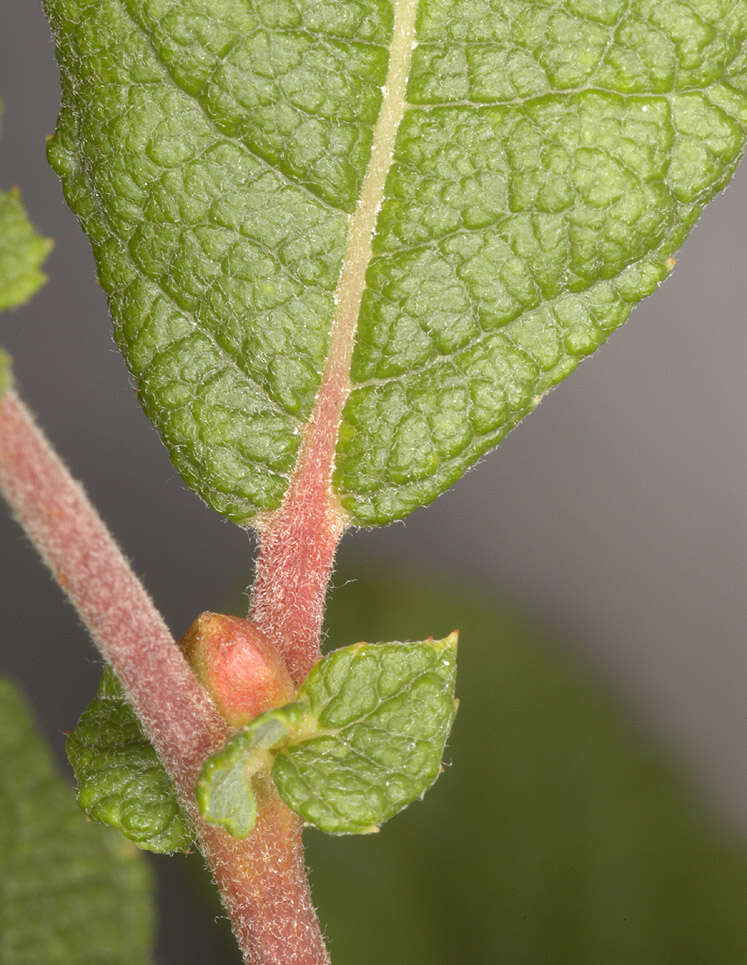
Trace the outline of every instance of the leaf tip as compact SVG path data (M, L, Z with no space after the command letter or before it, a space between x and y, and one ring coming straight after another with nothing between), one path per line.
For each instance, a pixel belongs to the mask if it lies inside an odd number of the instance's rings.
M435 640L429 637L425 642L438 653L447 653L456 654L458 648L459 636L459 630L455 629L443 639Z

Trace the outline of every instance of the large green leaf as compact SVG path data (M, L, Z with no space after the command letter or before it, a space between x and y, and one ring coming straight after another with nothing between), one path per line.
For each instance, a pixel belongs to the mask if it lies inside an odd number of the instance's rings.
M2 809L0 824L0 959L4 965L144 965L150 961L154 935L150 871L134 847L118 836L86 822L74 802L72 790L59 779L21 698L10 683L0 678L0 802Z
M591 353L672 268L672 257L708 199L727 182L745 146L747 5L729 0L547 0L258 0L45 0L62 68L63 108L49 155L91 240L119 339L144 405L185 478L215 509L242 523L281 503L323 376L332 331L355 335L348 396L337 444L335 487L355 523L385 523L436 497L537 404L545 392Z

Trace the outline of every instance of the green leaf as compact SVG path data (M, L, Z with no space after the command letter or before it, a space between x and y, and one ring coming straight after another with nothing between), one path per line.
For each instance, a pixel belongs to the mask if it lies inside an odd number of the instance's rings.
M185 479L212 507L241 523L280 505L325 372L333 332L352 340L351 387L337 439L334 486L353 522L374 526L402 516L441 493L537 405L543 395L604 341L672 269L672 258L708 200L727 183L745 146L747 6L727 0L649 1L525 0L351 0L244 3L239 0L44 0L56 37L62 76L62 114L48 153L91 240L120 343L144 404Z
M48 280L40 269L53 244L51 240L37 235L27 216L17 188L7 192L0 191L0 310L18 307L27 301Z
M205 821L222 826L236 837L246 837L256 821L256 804L250 782L255 775L270 773L283 800L310 824L330 833L368 833L426 792L439 775L444 747L457 708L454 698L457 634L442 640L405 643L356 644L333 652L316 665L299 691L298 701L259 716L229 741L225 748L207 762L198 781L197 799Z
M207 761L198 780L196 795L201 814L208 823L223 827L235 838L246 838L256 823L258 808L251 782L255 774L270 771L274 759L269 750L284 742L296 731L308 708L306 704L295 702L259 715L229 741L223 749Z
M247 771L244 756L238 754L235 748L231 748L232 753L218 759L212 758L209 763L211 770L203 771L197 786L197 798L201 813L206 822L223 828L236 838L242 839L247 837L256 823L258 812L256 798Z
M298 695L307 698L321 734L279 752L273 770L273 779L284 801L310 823L331 833L367 833L424 794L438 777L445 744L458 706L454 699L457 635L453 634L443 640L412 643L359 644L339 650L316 664Z
M96 697L83 713L76 728L67 739L66 750L78 782L78 803L88 817L118 829L141 849L162 853L189 851L193 840L191 824L178 803L173 786L155 750L145 735L112 670L106 667Z
M0 799L3 805L0 826L0 956L4 965L145 965L151 961L154 936L152 881L147 867L135 848L101 828L86 823L74 803L72 793L56 775L47 752L16 689L8 681L0 680Z
M40 269L53 244L51 239L43 238L36 234L23 207L18 189L13 189L8 192L0 191L0 310L15 308L27 301L47 279ZM12 382L11 359L0 347L0 396ZM2 114L2 105L0 101L0 117Z

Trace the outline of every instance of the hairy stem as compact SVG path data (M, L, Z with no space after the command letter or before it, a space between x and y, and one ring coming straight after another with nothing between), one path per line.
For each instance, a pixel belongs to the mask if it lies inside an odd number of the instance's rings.
M194 675L161 617L80 486L63 465L16 394L11 389L0 396L0 488L17 519L72 602L106 660L110 662L177 788L181 803L195 824L202 851L215 877L245 959L258 965L324 965L328 960L312 904L305 873L299 820L285 807L271 788L265 789L257 828L245 842L202 823L193 793L203 761L222 746L231 731Z

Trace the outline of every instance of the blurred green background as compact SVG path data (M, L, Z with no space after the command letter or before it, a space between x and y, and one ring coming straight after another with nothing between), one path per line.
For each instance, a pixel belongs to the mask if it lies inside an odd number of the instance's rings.
M482 965L742 965L747 961L747 857L743 844L720 828L686 783L633 724L601 681L573 661L561 633L522 614L490 590L403 569L382 568L352 557L339 567L329 605L327 649L354 642L443 636L456 626L461 630L458 688L461 704L442 777L424 799L385 824L378 836L331 837L309 829L306 836L314 895L336 965L440 965L445 962ZM227 940L216 961L239 961ZM195 876L200 875L196 862L186 862Z

